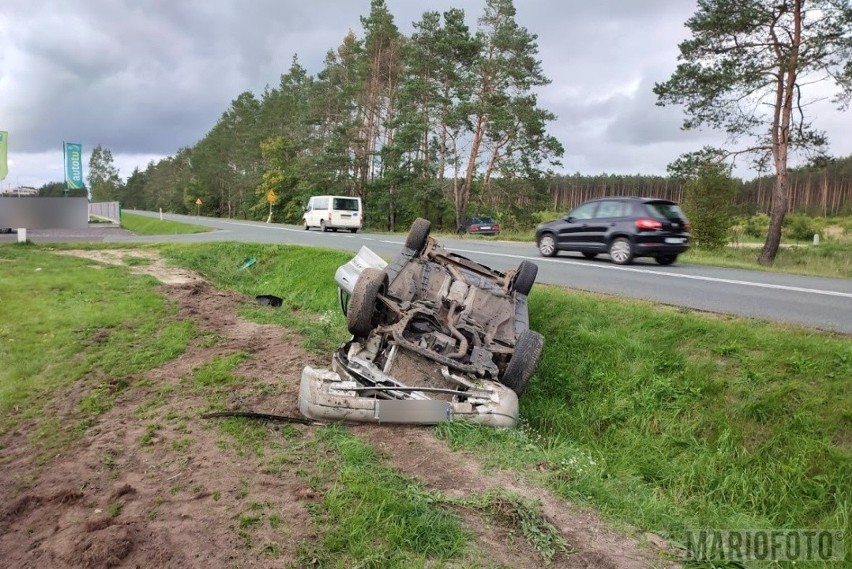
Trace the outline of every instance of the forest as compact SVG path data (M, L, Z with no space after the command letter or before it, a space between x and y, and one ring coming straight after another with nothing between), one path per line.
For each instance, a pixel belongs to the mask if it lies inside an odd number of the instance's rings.
M424 13L409 37L401 34L383 0L372 0L369 15L361 17L362 36L349 32L339 46L327 52L322 70L312 77L295 57L276 86L267 86L262 93L243 92L236 97L207 134L195 144L120 179L108 149L96 147L89 165L89 192L93 200L120 200L124 207L246 219L266 219L269 209L266 197L271 190L276 196L271 221L299 224L303 207L312 194L356 195L364 199L366 224L374 229L395 230L407 227L416 216L428 217L438 229L457 229L468 215L485 214L497 217L506 228L529 228L535 223L535 211L565 211L587 199L609 195L655 196L683 202L683 183L664 176L556 174L564 148L546 129L556 116L538 105L535 89L548 83L538 58L537 36L516 23L512 0L486 0L475 30L468 27L463 9ZM840 159L828 159L791 171L788 209L816 215L849 215L852 204L852 156ZM737 209L745 213L769 211L773 176L738 182ZM43 188L43 193L55 193L62 188Z

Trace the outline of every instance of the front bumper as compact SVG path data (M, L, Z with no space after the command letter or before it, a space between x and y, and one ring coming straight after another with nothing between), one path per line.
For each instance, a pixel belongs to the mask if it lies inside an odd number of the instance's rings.
M370 389L351 379L345 378L332 371L305 366L300 382L299 407L301 413L311 419L327 421L350 421L376 423L429 425L449 421L468 421L487 426L500 427L513 427L517 421L519 412L517 396L512 390L496 382L484 381L479 389L489 395L471 402L449 401L425 398L421 392L411 392L421 398L385 399L367 395Z

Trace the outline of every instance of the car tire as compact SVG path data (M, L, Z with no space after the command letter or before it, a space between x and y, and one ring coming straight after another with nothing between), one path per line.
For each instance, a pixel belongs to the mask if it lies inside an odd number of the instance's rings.
M598 253L592 252L582 252L582 255L587 259L594 259L596 256L597 258Z
M536 278L538 270L538 266L530 261L524 260L520 264L514 277L514 280L511 286L511 290L517 293L528 295L532 288Z
M346 312L347 329L356 337L366 337L373 328L373 323L375 319L376 305L379 294L383 293L387 283L387 274L379 268L368 267L361 272L355 284Z
M412 225L405 242L405 247L413 250L419 255L425 247L429 233L430 233L431 224L429 220L422 218L417 218Z
M350 229L351 233L355 234L358 231L357 228L354 228Z
M539 252L542 256L549 257L555 256L558 252L555 238L553 234L549 233L545 233L539 237L537 245Z
M655 257L655 261L659 264L665 266L673 264L677 260L678 256L676 253L671 255L660 255Z
M535 370L543 348L544 340L542 335L529 329L522 332L519 336L512 356L503 375L501 382L512 390L519 396L523 394Z
M628 238L619 237L611 242L609 249L609 254L613 263L620 265L625 265L630 264L633 260L635 255L632 244Z
M305 219L303 220L304 224L304 228L306 231L309 230L309 226L307 220Z
M328 230L328 228L327 228L324 220L321 220L320 227L323 232L327 232Z

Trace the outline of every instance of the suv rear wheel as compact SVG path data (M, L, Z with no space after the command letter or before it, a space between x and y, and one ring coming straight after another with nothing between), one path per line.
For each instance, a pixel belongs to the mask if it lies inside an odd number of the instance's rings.
M634 257L633 247L630 241L625 238L621 237L612 241L609 248L609 254L612 260L615 264L622 265L630 264Z
M660 255L655 257L656 262L661 265L669 265L673 264L676 260L678 256L677 254L673 254L669 255Z

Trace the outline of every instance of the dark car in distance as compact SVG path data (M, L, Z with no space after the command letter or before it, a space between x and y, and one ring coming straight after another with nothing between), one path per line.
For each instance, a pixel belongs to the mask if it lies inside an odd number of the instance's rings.
M486 235L496 235L500 233L501 229L500 225L494 218L487 216L476 216L468 219L465 223L460 232L464 233Z
M630 197L610 197L588 201L574 209L562 218L539 225L536 232L536 242L541 256L554 256L560 251L575 251L590 259L600 254L608 254L613 262L620 265L630 264L636 257L652 257L660 265L669 265L675 262L678 256L689 248L690 237L690 225L685 215L675 202L662 199Z

